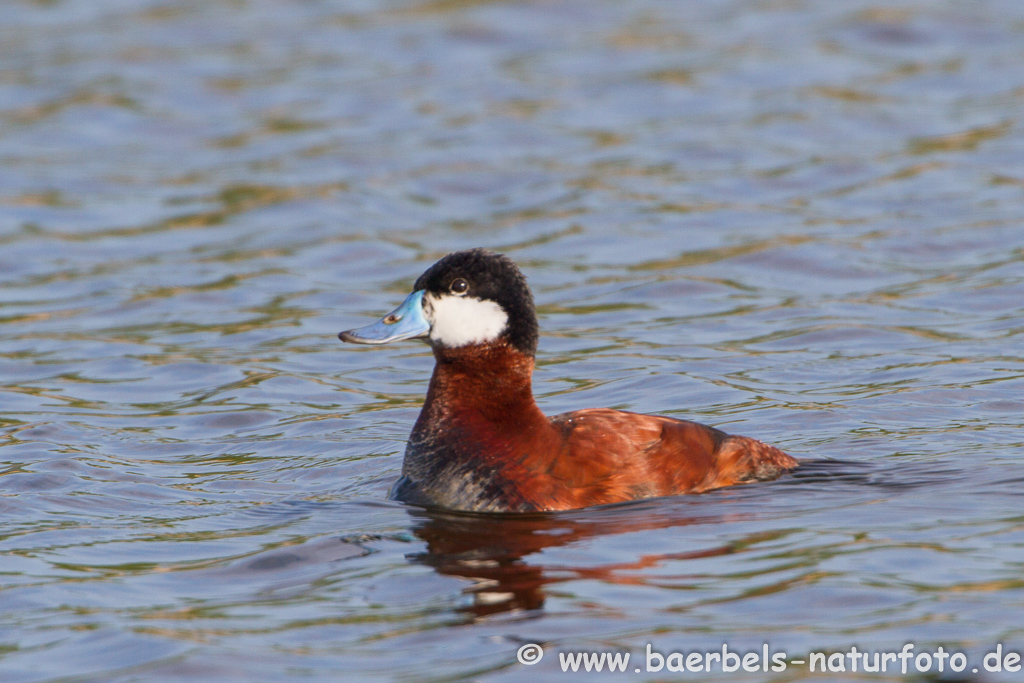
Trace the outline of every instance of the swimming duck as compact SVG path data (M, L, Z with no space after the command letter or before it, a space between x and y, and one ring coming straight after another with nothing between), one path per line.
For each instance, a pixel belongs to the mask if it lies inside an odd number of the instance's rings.
M797 466L798 461L773 446L690 421L609 409L584 409L547 418L536 404L531 383L539 329L532 295L523 274L509 258L482 248L448 254L423 273L401 305L375 324L339 333L341 341L364 344L382 344L409 339L425 339L433 349L435 364L424 405L408 440L401 476L391 491L391 498L418 505L468 511L525 512L565 510L651 497L701 492L739 483L771 479Z

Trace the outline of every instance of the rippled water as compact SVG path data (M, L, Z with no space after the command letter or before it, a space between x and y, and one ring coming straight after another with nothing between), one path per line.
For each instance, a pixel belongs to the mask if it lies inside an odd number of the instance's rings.
M9 0L0 7L0 672L3 682L563 679L555 652L700 651L719 648L805 653L838 650L960 649L978 661L998 643L1024 651L1024 431L1024 5L1014 0L487 1L483 0ZM772 442L816 463L773 483L549 516L509 518L436 514L385 500L432 368L428 348L415 342L370 349L342 346L333 334L391 310L426 266L450 250L485 245L511 254L524 268L537 296L543 329L535 387L547 413L599 405L691 418ZM714 679L830 679L794 664L783 674L715 674ZM517 648L534 641L549 654L531 669L516 662Z

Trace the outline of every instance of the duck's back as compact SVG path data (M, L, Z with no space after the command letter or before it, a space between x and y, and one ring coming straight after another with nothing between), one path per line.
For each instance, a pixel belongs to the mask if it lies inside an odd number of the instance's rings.
M542 495L537 502L541 508L561 509L651 497L704 491L743 482L770 479L797 466L797 461L778 449L753 439L729 435L720 430L690 421L607 409L587 409L555 416L550 420L563 441L558 455L539 479L547 479L546 486L536 481L533 488L550 496L547 507Z

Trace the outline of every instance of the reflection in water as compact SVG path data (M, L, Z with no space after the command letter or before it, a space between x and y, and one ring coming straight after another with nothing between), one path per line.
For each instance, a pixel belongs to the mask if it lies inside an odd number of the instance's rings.
M580 579L594 579L610 583L632 584L643 583L644 578L623 576L618 573L649 568L669 559L681 560L727 554L733 550L731 545L678 553L641 555L636 560L589 566L559 566L555 569L529 562L528 558L548 548L564 546L594 537L689 525L697 521L708 523L707 517L696 518L658 500L623 504L569 513L510 515L423 510L413 512L415 534L427 542L427 552L409 555L409 559L434 567L440 574L471 579L475 584L466 590L473 598L472 604L460 609L475 618L517 610L540 610L545 602L544 587L548 584Z

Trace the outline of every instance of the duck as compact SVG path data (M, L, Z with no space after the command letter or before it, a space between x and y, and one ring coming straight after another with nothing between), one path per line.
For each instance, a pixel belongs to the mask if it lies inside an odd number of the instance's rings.
M415 282L413 290L397 308L372 325L340 332L338 338L347 343L379 345L406 340L425 340L431 347L435 362L424 403L408 439L401 472L388 497L417 506L468 512L505 513L555 512L657 497L701 493L726 486L774 479L798 466L798 460L771 445L692 421L605 408L588 408L547 417L536 403L531 386L540 329L533 297L524 274L508 256L480 248L449 253L429 268Z

